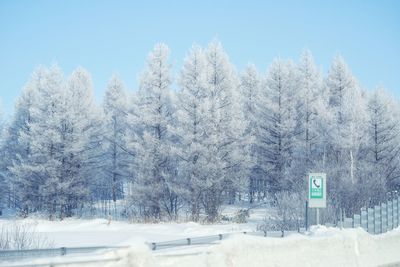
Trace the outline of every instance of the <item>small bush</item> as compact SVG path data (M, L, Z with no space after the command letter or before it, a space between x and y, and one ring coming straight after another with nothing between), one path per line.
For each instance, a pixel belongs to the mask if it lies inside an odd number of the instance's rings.
M26 223L8 222L10 223L5 223L0 226L0 250L19 250L32 249L49 248L54 247L54 244L45 237L38 235L35 231L35 225L31 223Z

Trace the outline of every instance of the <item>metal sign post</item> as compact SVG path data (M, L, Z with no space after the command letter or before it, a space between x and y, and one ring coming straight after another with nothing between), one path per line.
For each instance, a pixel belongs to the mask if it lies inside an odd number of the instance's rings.
M319 218L319 208L326 208L326 174L324 173L310 173L308 177L308 197L309 207L312 208L316 208L316 221L318 225L320 223Z

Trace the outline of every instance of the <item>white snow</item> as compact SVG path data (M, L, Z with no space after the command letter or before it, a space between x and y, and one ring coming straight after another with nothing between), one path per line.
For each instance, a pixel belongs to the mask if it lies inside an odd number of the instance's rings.
M152 252L143 242L172 240L183 238L230 232L250 231L253 224L234 224L202 225L194 223L131 224L113 221L109 225L107 220L98 219L88 220L69 219L62 221L52 221L27 219L16 221L36 224L36 232L54 240L55 246L129 245L130 248L113 251L99 256L98 259L109 259L122 258L117 262L104 263L104 266L164 267L171 266L177 267L184 266L198 267L213 266L223 267L292 266L379 266L385 264L400 262L400 228L381 235L373 236L360 229L345 229L329 228L321 226L312 228L308 235L294 234L284 238L261 237L239 234L233 236L214 245L193 247L185 247L176 249ZM68 260L58 257L55 261ZM8 221L0 220L0 225ZM99 262L93 265L99 267Z
M293 235L282 239L276 238L267 238L244 235L237 235L207 249L202 253L188 256L171 257L153 256L147 252L142 254L141 261L146 263L141 265L133 260L138 258L137 252L129 250L124 252L126 256L121 266L172 266L176 267L183 266L199 267L212 266L224 267L233 266L237 267L278 266L322 266L326 267L349 266L377 266L396 262L400 262L400 229L378 236L372 236L361 229L349 229L343 230L331 228L320 227L312 230L311 236ZM130 261L133 265L127 265Z
M116 221L111 221L111 223L104 219L83 220L81 219L66 219L62 221L50 221L42 219L21 219L13 221L16 223L24 223L36 225L35 232L53 242L55 247L74 247L97 246L120 246L140 244L147 242L156 242L172 240L184 238L219 234L235 232L250 231L254 230L254 226L250 224L228 224L202 225L194 222L182 223L141 224L137 223L131 224L126 222ZM11 222L8 220L0 220L0 225Z
M189 266L193 267L212 266L226 267L233 266L241 267L274 266L322 266L326 267L349 266L377 266L390 263L400 262L400 229L397 229L392 232L377 236L373 236L360 229L350 229L342 230L333 228L320 227L312 229L310 236L297 234L283 238L267 238L244 235L237 235L214 246L209 248L206 252L193 256L181 257L157 258L159 266Z
M221 267L232 267L283 266L287 267L294 266L322 266L326 267L349 266L378 266L391 263L400 262L400 228L388 233L377 236L373 236L360 229L348 229L342 230L333 228L320 227L312 229L308 236L298 234L283 238L267 238L244 235L238 235L223 241L219 244L211 246L200 253L194 251L193 255L183 256L167 256L150 254L148 250L140 247L118 251L108 255L114 257L118 255L124 258L119 264L114 263L104 266L135 266L140 267L155 266L164 267L168 266L181 267L187 266L196 267L216 266Z

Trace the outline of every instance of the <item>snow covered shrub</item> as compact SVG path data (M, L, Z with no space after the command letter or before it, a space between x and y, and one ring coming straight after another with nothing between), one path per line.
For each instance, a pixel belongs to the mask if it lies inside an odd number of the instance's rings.
M241 210L237 211L233 219L235 223L246 223L247 221L248 216L249 218L249 210L247 209L239 209Z
M12 222L4 223L0 226L0 250L17 250L32 249L49 248L54 246L53 242L49 240L45 237L38 235L35 231L35 225L31 223L19 223L10 221Z
M263 231L269 231L292 230L296 230L304 225L304 203L302 195L299 193L283 191L275 194L275 200L273 200L273 204L275 212L264 218L263 224L257 226L257 229Z
M304 214L303 204L304 202L301 194L292 192L284 192L276 193L276 204L278 219L278 224L280 229L285 230L291 230L298 229L301 225L301 221L303 220Z

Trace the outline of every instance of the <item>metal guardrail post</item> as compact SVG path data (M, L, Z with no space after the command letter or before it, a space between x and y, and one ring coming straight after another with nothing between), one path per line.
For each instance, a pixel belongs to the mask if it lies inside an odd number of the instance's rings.
M187 238L187 245L191 245L191 238Z
M217 235L219 236L219 240L222 240L223 236L222 234Z
M61 247L60 250L60 255L63 256L67 254L67 248L65 247Z
M156 250L157 247L155 242L153 242L152 245L152 250Z
M284 237L284 230L282 230L281 233L282 233L281 237Z
M267 231L264 231L264 237L267 237Z

